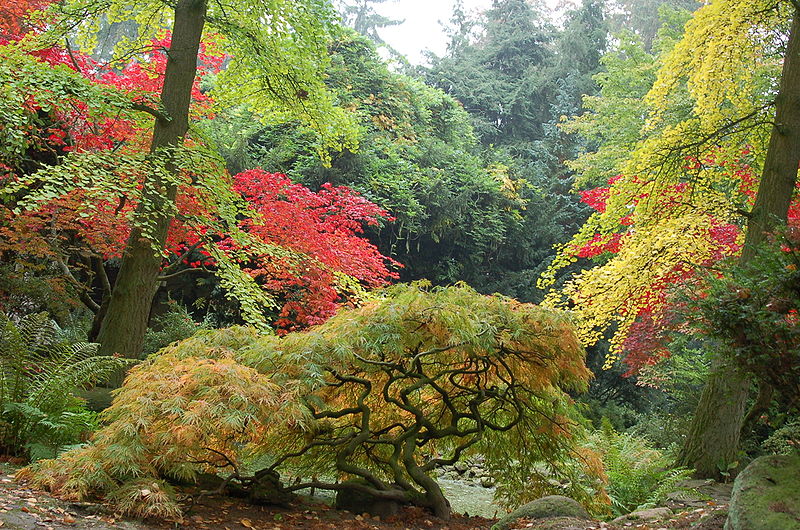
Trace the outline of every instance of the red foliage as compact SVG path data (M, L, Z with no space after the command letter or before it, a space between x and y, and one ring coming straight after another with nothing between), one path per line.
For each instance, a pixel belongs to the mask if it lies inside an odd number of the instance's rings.
M626 355L624 362L630 367L625 375L635 375L642 366L655 363L669 353L666 346L668 338L667 330L673 327L675 307L671 307L668 295L671 287L693 281L699 268L710 266L725 258L738 255L741 251L741 246L737 241L741 232L739 226L720 222L709 215L709 236L715 244L711 256L703 263L692 266L685 264L678 265L668 274L656 281L646 293L634 305L641 308L623 344ZM737 191L747 204L754 199L757 179L746 160L749 150L744 148L741 160L729 161L716 156L710 156L700 161L689 157L684 169L689 172L701 169L724 171L738 184ZM627 228L634 223L630 214L620 218L620 231L609 235L597 234L585 244L573 249L574 256L584 258L594 258L606 253L616 254L624 247ZM656 204L666 210L677 208L689 201L686 196L692 192L688 182L681 182L669 187L656 198ZM581 192L581 200L599 212L605 212L612 185L622 176L618 176L609 180L609 187L601 187ZM800 227L800 202L794 201L790 209L789 225ZM649 193L641 193L635 200L649 199Z
M240 265L264 288L276 294L283 304L277 323L284 331L316 324L330 316L349 294L337 288L337 274L346 274L368 289L385 285L398 275L389 269L399 264L383 256L363 235L364 228L391 219L385 211L347 188L325 184L318 193L293 183L285 176L252 169L232 178L233 189L246 199L254 216L240 221L240 227L264 242L290 249L298 259L288 261L278 256L250 254ZM0 254L9 252L46 262L66 248L108 259L120 258L130 231L130 219L138 199L121 191L136 186L145 175L114 175L121 183L117 199L99 198L81 188L17 216L4 207L0 212ZM115 115L95 115L86 102L72 97L46 113L48 124L28 132L32 152L100 152L113 149L131 153L147 151L150 130L139 128L134 121ZM118 70L107 69L86 55L55 47L35 52L43 67L64 64L92 82L122 91L136 101L154 106L162 85L169 39L169 35L153 42L149 52L140 55ZM214 244L224 251L236 248L231 238L224 234L207 234L209 227L197 225L197 219L214 216L203 206L201 191L187 184L180 188L176 203L179 215L171 224L166 246L165 265L183 257L186 268L216 266L204 245ZM211 101L199 88L202 76L220 69L223 57L200 51L201 68L193 92L193 116L209 115ZM23 14L36 3L13 0L1 10L15 22L0 26L0 31L16 37L25 31L16 12ZM24 108L34 117L41 117L48 94L31 92ZM21 178L23 170L9 162L0 166L0 178ZM183 220L195 219L191 225Z
M33 29L28 19L30 13L44 8L52 2L52 0L4 0L0 5L0 45L3 41L14 40L19 38L27 32Z
M335 312L343 298L335 287L335 272L342 272L354 278L368 288L384 286L398 275L387 268L400 264L380 254L376 247L361 235L365 225L376 225L383 219L390 219L386 211L347 188L324 184L318 193L292 182L285 175L269 173L259 169L242 172L234 177L234 189L247 199L251 209L260 215L242 221L241 227L261 240L287 248L309 257L299 268L272 256L259 256L244 269L268 289L281 292L285 301L276 325L286 331L321 323Z

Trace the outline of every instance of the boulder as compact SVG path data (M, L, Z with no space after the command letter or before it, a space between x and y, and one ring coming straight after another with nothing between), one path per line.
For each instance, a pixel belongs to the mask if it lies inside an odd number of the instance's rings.
M625 522L638 521L656 521L669 518L674 514L669 508L663 507L656 507L647 509L637 510L629 514L616 518L611 522L615 524L624 524Z
M518 508L502 518L492 527L492 530L507 530L513 526L514 522L520 519L529 519L534 520L539 519L563 517L569 517L588 520L590 517L587 511L576 501L568 497L557 495L552 495L535 500L524 505Z
M397 501L378 498L366 492L355 489L343 489L336 492L335 508L341 510L346 510L356 514L360 514L367 513L373 516L379 516L381 519L398 514L402 508L403 504ZM354 483L366 484L366 481L354 480Z
M800 455L773 455L760 457L749 464L735 479L725 530L800 530Z

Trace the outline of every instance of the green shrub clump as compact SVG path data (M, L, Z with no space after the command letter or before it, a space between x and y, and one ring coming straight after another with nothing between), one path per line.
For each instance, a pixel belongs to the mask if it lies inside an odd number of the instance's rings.
M103 380L124 367L128 361L111 357L96 355L97 345L83 342L72 343L61 339L58 327L44 312L23 317L16 322L4 314L0 314L0 450L7 454L33 459L51 458L64 448L79 442L97 426L96 414L85 408L85 403L73 394L78 390Z
M421 283L395 287L357 309L345 310L322 325L283 337L263 336L248 327L205 331L172 345L133 369L104 416L106 426L97 432L91 444L27 469L23 474L39 485L74 498L104 497L126 513L137 515L173 515L180 512L168 484L196 479L202 474L215 473L225 485L259 498L266 490L282 495L310 487L335 490L353 488L376 499L423 506L442 518L449 516L449 506L434 476L436 467L476 453L483 454L503 499L509 506L527 501L527 497L558 493L570 495L598 510L603 507L602 466L594 454L579 446L577 414L568 392L584 391L590 376L573 326L563 314L497 296L484 296L463 285L437 289ZM299 483L273 485L281 475L299 479Z

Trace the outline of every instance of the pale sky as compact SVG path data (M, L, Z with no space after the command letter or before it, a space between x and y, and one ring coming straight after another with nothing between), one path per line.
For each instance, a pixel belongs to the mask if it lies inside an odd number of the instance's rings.
M406 19L402 25L384 28L380 32L382 38L389 44L408 58L411 63L418 64L423 62L422 50L428 49L441 56L445 51L447 40L439 21L446 23L450 20L455 0L390 0L381 4L375 4L376 11L383 15L396 19ZM465 9L469 12L482 11L491 6L493 0L464 0ZM557 5L564 4L563 0L545 0L545 4L553 8Z

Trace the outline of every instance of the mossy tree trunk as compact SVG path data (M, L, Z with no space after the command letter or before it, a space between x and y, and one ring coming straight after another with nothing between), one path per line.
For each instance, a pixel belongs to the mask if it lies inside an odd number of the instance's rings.
M794 15L784 61L780 86L775 102L776 112L763 172L753 209L747 223L746 237L741 262L745 263L753 259L759 245L765 241L769 232L786 222L790 203L795 189L800 158L800 14L796 11ZM749 383L733 364L719 358L712 368L712 372L698 404L687 438L678 458L678 463L695 469L699 477L719 478L721 471L717 465L726 466L734 461L738 452L741 428L745 417L744 410L750 387Z
M172 218L170 212L177 193L176 185L152 177L145 182L142 199L135 214L140 219L147 217L147 222L154 228L146 235L134 225L125 247L120 270L97 339L100 344L99 354L116 354L126 357L137 357L141 351L152 301L157 289L157 281L162 261L160 254L166 240L168 228ZM163 117L156 118L150 152L159 156L169 156L169 150L182 144L189 127L189 109L193 85L197 72L197 60L200 42L205 22L206 0L178 0L175 6L175 15L161 98ZM166 170L174 172L178 169L168 161Z

